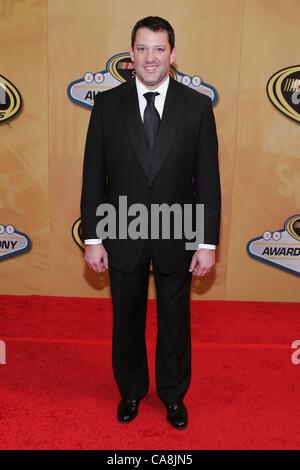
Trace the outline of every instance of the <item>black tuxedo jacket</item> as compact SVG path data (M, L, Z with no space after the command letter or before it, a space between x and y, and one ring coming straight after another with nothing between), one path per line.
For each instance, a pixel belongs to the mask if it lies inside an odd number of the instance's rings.
M218 160L218 145L215 122L210 98L170 78L164 109L154 153L150 161L146 148L143 124L140 114L135 80L131 80L105 92L96 94L87 134L83 170L83 180L81 202L82 235L84 239L97 238L96 227L101 217L96 215L96 210L100 203L108 202L118 210L119 195L127 196L127 204L141 203L149 208L151 203L160 204L191 204L200 203L205 205L204 243L218 244L219 238L220 212L221 203ZM153 255L159 269L164 275L188 268L194 251L186 250L185 244L187 240L184 235L181 239L165 239L161 237L152 240ZM125 272L131 272L136 267L141 256L144 240L140 238L136 239L106 239L102 240L108 252L110 265ZM128 224L136 217L128 217Z

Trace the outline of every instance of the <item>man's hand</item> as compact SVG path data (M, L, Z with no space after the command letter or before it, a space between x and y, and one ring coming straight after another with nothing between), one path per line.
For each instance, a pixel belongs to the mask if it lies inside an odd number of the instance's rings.
M88 266L93 270L100 273L105 271L108 270L108 256L107 252L104 247L102 244L85 245L85 254L84 258Z
M213 267L215 264L215 250L209 249L199 249L194 253L190 266L189 271L191 272L195 275L201 277L199 276L204 276L209 272L210 272Z

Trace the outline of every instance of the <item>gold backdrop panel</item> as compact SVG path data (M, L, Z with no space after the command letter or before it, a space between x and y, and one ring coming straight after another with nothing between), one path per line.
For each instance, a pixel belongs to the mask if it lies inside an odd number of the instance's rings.
M0 125L0 224L12 224L18 230L27 234L32 241L32 248L30 252L1 262L1 294L49 294L49 246L48 169L48 111L47 40L47 1L10 1L0 0L0 72L18 88L23 100L22 109L14 118Z
M299 278L293 275L251 259L246 252L246 245L249 240L262 235L264 231L273 231L281 228L285 220L290 216L299 213L300 201L300 143L299 124L279 112L272 104L266 95L266 84L271 75L283 68L299 63L299 53L296 45L299 39L300 5L299 0L290 0L284 4L278 0L266 1L253 0L245 2L242 51L241 74L239 97L239 109L237 119L237 142L233 194L233 206L231 218L230 249L228 255L228 272L226 292L226 299L300 301Z
M73 240L71 232L73 224L81 216L79 211L84 146L90 111L73 103L67 95L68 84L87 73L103 70L108 59L115 54L129 51L131 26L140 18L153 14L168 18L175 28L177 47L177 70L192 76L198 75L217 90L219 99L214 109L218 128L223 205L222 210L221 244L217 252L218 262L215 270L204 279L193 278L192 299L300 300L299 278L250 258L246 250L247 242L267 231L280 230L286 218L300 212L300 150L299 123L288 118L274 107L267 96L266 87L269 78L279 70L299 63L300 0L240 0L182 1L155 0L151 3L134 0L90 1L83 7L81 0L9 0L0 0L0 71L20 92L24 107L15 117L0 125L0 224L11 224L31 238L33 246L30 252L1 262L1 293L110 297L108 276L96 274L85 267L82 251ZM149 297L156 297L152 278L149 288Z

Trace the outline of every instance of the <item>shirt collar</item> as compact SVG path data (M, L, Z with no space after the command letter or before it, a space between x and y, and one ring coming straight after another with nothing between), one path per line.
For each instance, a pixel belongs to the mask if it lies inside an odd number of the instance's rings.
M166 96L168 87L169 85L170 77L168 76L166 80L160 85L155 89L151 90L151 91L160 93L160 95ZM139 96L144 94L145 93L150 91L138 78L136 75L136 83L137 91Z

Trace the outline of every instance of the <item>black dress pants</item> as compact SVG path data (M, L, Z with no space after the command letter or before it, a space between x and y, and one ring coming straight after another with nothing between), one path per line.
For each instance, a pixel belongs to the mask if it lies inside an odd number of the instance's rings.
M145 335L146 315L150 266L151 258L153 267L156 288L158 329L156 344L156 387L159 398L166 404L183 399L190 383L191 373L191 344L190 321L190 291L192 275L188 270L180 271L167 275L162 275L158 269L152 254L151 239L144 241L144 247L140 261L136 269L131 273L125 273L114 268L109 269L111 290L114 314L113 327L112 362L115 378L122 398L141 399L147 394L149 386L149 376Z

